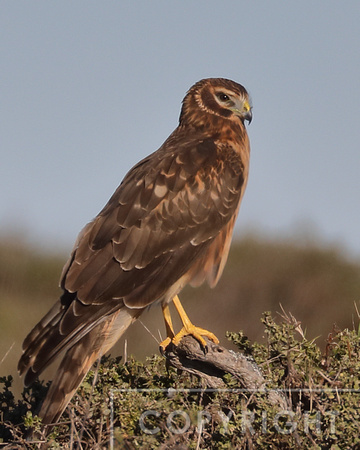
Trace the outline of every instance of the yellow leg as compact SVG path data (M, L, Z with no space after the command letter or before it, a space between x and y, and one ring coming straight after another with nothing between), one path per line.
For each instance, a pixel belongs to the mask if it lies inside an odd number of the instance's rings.
M160 347L163 351L171 341L175 345L179 345L182 338L187 335L192 335L195 339L199 341L202 347L206 348L206 342L202 336L206 337L210 340L217 344L219 341L216 336L212 333L206 330L199 327L194 326L187 315L177 295L173 300L174 305L179 315L183 325L183 327L180 332L175 335L173 328L169 309L167 305L162 307L167 333L167 337L164 341L160 343Z
M164 340L159 344L162 351L166 350L165 349L175 337L175 333L173 328L171 316L170 311L168 304L164 304L166 305L162 305L162 310L166 328L167 338Z

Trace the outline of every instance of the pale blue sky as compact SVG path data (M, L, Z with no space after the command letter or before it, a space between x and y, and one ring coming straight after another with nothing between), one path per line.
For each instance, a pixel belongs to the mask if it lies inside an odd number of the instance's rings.
M19 229L40 246L70 249L81 227L98 213L132 165L159 147L177 125L181 101L188 88L201 78L222 76L233 79L246 87L253 98L253 121L248 129L252 149L250 179L238 221L237 235L254 228L271 235L286 235L301 227L313 226L323 241L340 243L360 256L360 180L360 5L359 1L195 1L82 1L74 0L32 1L2 0L0 4L0 115L1 156L0 173L0 233Z

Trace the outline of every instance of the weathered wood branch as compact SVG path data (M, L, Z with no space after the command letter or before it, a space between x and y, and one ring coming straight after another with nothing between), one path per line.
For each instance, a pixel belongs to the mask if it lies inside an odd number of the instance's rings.
M239 389L249 390L250 393L255 391L267 393L269 402L283 410L291 410L288 400L281 392L272 390L267 390L266 381L262 374L260 369L252 359L241 354L225 348L212 342L205 338L207 345L206 353L197 340L191 336L186 336L181 341L179 345L175 346L171 344L167 347L164 355L168 364L178 369L200 377L208 388L219 389L227 388L223 379L225 374L231 374L235 379L239 381Z

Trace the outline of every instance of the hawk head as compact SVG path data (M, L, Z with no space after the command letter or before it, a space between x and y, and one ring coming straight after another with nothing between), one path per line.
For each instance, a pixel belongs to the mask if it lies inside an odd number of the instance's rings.
M210 120L212 127L218 122L223 126L224 120L233 122L237 124L242 123L246 120L250 123L252 119L252 108L250 102L249 95L243 86L231 80L220 78L208 78L200 81L191 87L184 99L179 121L181 125L188 125L202 128L209 125Z

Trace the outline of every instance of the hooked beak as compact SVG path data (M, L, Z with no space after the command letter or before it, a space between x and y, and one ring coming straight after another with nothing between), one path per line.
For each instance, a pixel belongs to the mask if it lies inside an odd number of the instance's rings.
M245 101L244 103L238 103L234 108L230 108L242 121L243 123L246 119L250 125L252 118L252 108L249 102Z
M248 122L248 124L250 124L252 120L252 111L250 108L243 116L244 120L247 120Z
M249 124L251 123L252 119L252 108L249 103L249 102L246 101L244 104L244 111L242 116L243 118L243 120L247 120Z

